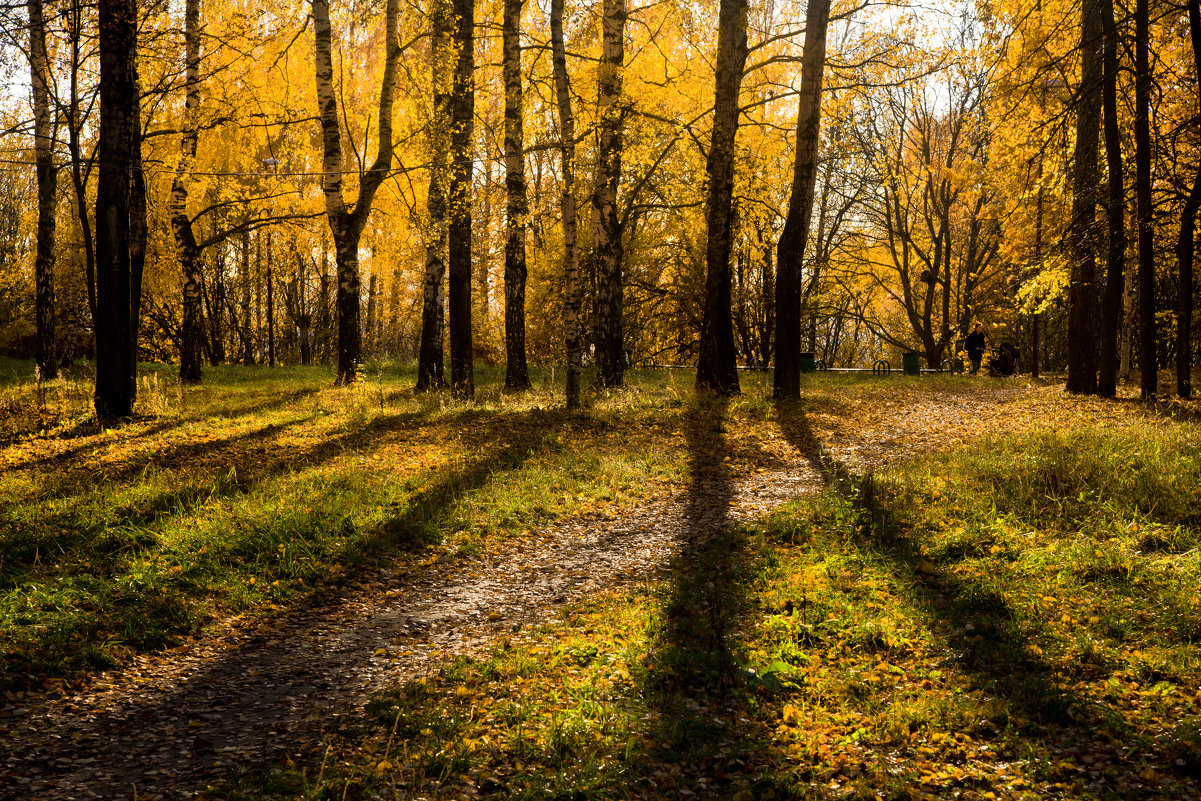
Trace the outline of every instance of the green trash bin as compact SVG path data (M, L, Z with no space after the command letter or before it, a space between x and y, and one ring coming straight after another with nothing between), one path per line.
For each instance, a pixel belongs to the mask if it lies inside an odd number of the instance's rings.
M800 373L809 373L814 372L816 368L815 359L815 354L812 352L802 352L800 355Z
M911 375L915 376L920 375L920 354L913 352L908 352L903 354L903 371L905 375Z

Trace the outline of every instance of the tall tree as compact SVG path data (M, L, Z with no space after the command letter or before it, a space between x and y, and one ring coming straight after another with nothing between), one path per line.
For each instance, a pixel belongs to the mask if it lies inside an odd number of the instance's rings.
M1192 344L1191 336L1193 303L1195 228L1196 216L1201 207L1201 161L1199 161L1191 190L1182 211L1176 250L1178 265L1178 310L1176 351L1177 355L1177 392L1181 398L1191 397ZM1198 81L1198 92L1201 93L1201 2L1193 0L1187 4L1195 75Z
M1157 391L1156 325L1154 295L1155 285L1151 167L1151 143L1149 118L1151 89L1149 14L1149 0L1135 0L1135 107L1134 122L1135 144L1135 188L1138 259L1140 336L1140 386L1143 399L1154 397Z
M503 31L503 65L505 92L504 134L507 204L506 208L505 295L506 388L521 390L530 387L526 355L525 302L527 271L525 249L528 211L522 122L523 110L520 29L523 0L504 0Z
M801 267L812 213L820 129L820 114L830 0L810 0L806 14L805 40L799 94L795 162L788 211L777 249L777 268L775 291L775 371L773 381L773 393L776 398L799 398L800 377L801 305L802 280Z
M385 60L378 106L378 148L376 158L369 169L360 176L358 199L351 208L347 206L342 189L344 165L341 141L341 130L333 82L332 37L328 0L312 0L315 41L315 77L323 144L323 184L326 212L334 242L337 271L337 293L336 297L338 341L337 383L347 384L356 380L361 354L359 244L376 192L387 176L393 159L392 116L395 78L401 51L398 35L399 0L387 0L385 15Z
M551 0L550 20L553 68L559 119L561 159L561 213L564 249L563 261L564 291L563 317L566 355L565 395L567 409L577 409L580 404L580 381L582 350L580 323L581 287L579 275L576 238L575 159L575 129L566 61L563 27L563 0Z
M53 162L53 136L50 111L49 64L46 48L46 30L42 0L27 0L29 23L29 57L34 116L35 161L38 191L38 208L35 269L36 364L41 378L47 380L58 376L55 340L55 289L54 285L55 247L55 228L57 205L57 169Z
M624 376L623 299L623 253L622 230L617 207L624 139L623 135L625 106L622 101L624 73L624 40L627 12L625 0L604 0L602 18L602 53L597 75L598 109L598 152L592 214L597 282L595 344L599 383L606 387L622 386Z
M137 247L135 231L131 237L131 218L137 214L135 192L135 146L140 139L140 113L135 67L137 44L137 9L134 0L99 0L100 116L98 151L99 170L96 203L96 298L97 312L95 320L96 364L95 409L102 421L130 416L136 390L136 335L133 296L135 266L131 251Z
M733 205L732 201L735 165L735 144L740 110L738 100L747 54L747 0L722 0L720 7L715 82L715 107L711 143L707 160L708 189L707 208L706 293L696 380L697 388L710 390L722 395L738 394L739 389L732 317L732 285L731 264Z
M450 102L450 134L451 156L449 187L448 262L448 301L452 392L458 397L470 399L474 396L473 354L471 316L472 229L471 191L473 168L474 105L474 0L453 0L453 37L456 49L455 67Z
M185 118L180 145L180 158L172 186L170 201L171 222L178 256L182 271L182 344L180 356L180 381L186 384L197 384L202 380L201 360L203 339L201 254L187 211L189 174L196 159L200 97L200 51L199 0L185 0L184 29L186 69L185 76Z
M1097 391L1097 373L1094 316L1096 259L1099 241L1096 214L1098 198L1098 147L1099 111L1102 105L1103 67L1103 27L1102 0L1082 0L1081 69L1080 85L1076 97L1076 139L1073 170L1073 199L1068 241L1072 261L1069 287L1068 366L1067 388L1068 392L1092 394Z
M427 129L427 144L430 173L427 201L428 228L423 286L422 326L419 345L417 391L446 388L444 373L444 315L447 233L446 183L448 179L450 96L449 87L452 71L449 59L450 15L449 0L430 0L432 109Z
M1103 65L1103 102L1105 145L1108 176L1107 216L1108 228L1108 244L1105 294L1103 299L1098 386L1098 394L1112 398L1116 393L1118 362L1118 333L1121 319L1126 239L1125 232L1125 194L1120 131L1117 108L1117 89L1119 38L1114 18L1113 0L1102 0L1102 18L1104 38Z

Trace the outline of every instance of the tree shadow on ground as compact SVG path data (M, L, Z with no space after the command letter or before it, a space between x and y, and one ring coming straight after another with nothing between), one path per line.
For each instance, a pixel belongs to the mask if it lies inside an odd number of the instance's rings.
M544 433L570 420L566 412L538 411L483 415L469 408L430 420L424 411L383 416L296 453L271 444L288 428L304 421L266 427L220 440L221 445L253 453L257 447L279 455L248 470L241 463L217 475L178 476L182 484L133 495L118 506L83 494L72 497L60 489L49 513L33 515L18 505L0 514L0 589L53 609L54 629L15 649L0 674L0 684L26 686L46 674L59 675L85 668L111 668L104 641L140 649L156 649L198 626L220 598L209 586L215 575L219 585L228 584L229 576L275 574L305 583L298 589L301 600L315 594L311 582L330 569L346 578L363 567L392 564L402 552L419 552L439 538L444 519L459 498L488 484L494 476L519 469L525 461L559 445ZM201 557L183 561L180 574L163 574L161 565L147 578L134 566L157 558L163 525L195 514L203 506L254 493L264 481L279 475L307 481L304 472L348 452L366 451L394 441L420 440L434 425L459 429L467 454L462 464L417 471L408 479L409 491L382 493L400 499L377 509L356 509L356 518L366 516L367 523L328 512L340 508L345 498L374 493L353 477L334 475L308 482L314 492L303 499L304 512L284 508L282 522L233 517L217 544L205 541ZM292 538L302 553L316 547L317 560L286 568ZM67 613L46 587L57 587L78 599L78 607ZM230 514L218 506L207 518L214 521ZM203 444L184 444L175 456L192 452ZM12 631L12 642L23 642L22 629ZM17 619L18 626L28 628L35 621ZM128 469L130 479L143 477Z
M1020 630L1020 616L989 577L962 578L955 570L963 555L949 552L937 556L924 553L918 540L902 529L889 503L889 497L873 474L859 475L825 451L821 458L830 488L849 511L849 547L884 556L910 590L905 598L935 622L932 629L959 666L978 686L1001 701L1007 713L1005 719L990 721L992 735L1010 726L1022 730L1025 736L1056 740L1055 726L1077 725L1087 717L1090 701L1077 693L1049 661L1027 642ZM812 439L798 408L781 405L781 427L787 439L799 448Z
M133 783L141 789L168 786L178 790L223 777L227 769L221 766L222 754L235 753L266 762L280 755L293 758L304 730L315 743L325 728L336 728L339 720L322 718L321 711L348 706L337 701L360 691L349 665L364 664L379 647L393 645L399 630L373 619L357 627L344 605L355 591L355 582L342 582L298 595L272 627L227 650L197 661L186 681L164 690L153 687L98 712L82 730L72 715L39 724L38 746L0 765L0 782L20 775L31 780L31 792L81 781L99 793L121 793ZM417 553L427 548L440 524L454 514L457 501L482 488L500 474L517 469L540 452L537 447L516 448L494 437L486 450L460 468L446 470L373 530L349 544L341 556L346 563L374 560L379 549ZM164 598L162 616L168 621L190 613L188 598L183 595ZM106 785L103 772L90 767L64 771L63 765L126 765L119 775L120 786ZM313 646L320 640L299 635L313 628L336 634L334 647ZM403 609L395 609L390 619L403 618Z
M750 725L746 707L757 693L767 691L740 644L740 630L755 614L750 590L763 558L746 547L746 536L729 512L737 494L737 482L729 461L731 447L724 430L728 401L700 395L686 414L685 431L688 451L689 481L684 508L684 529L680 551L670 566L669 585L664 596L656 639L650 644L650 661L643 691L653 701L654 727L647 737L651 746L635 785L652 795L718 797L749 789L756 797L791 798L797 793L788 780L771 767L772 746L764 729ZM815 452L810 443L797 449L808 458Z

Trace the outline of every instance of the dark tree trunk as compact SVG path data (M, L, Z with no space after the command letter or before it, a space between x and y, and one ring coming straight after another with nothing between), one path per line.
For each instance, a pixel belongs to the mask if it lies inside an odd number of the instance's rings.
M170 202L171 220L175 243L183 274L182 295L182 342L180 358L180 381L186 384L197 384L202 380L201 359L201 345L204 337L201 304L201 255L187 211L189 172L196 158L200 96L199 78L200 58L199 0L186 0L185 7L184 30L186 57L186 76L185 127L180 146L180 161L173 184Z
M243 231L241 239L241 280L242 284L241 301L241 310L242 320L239 328L242 344L242 352L241 361L243 365L251 365L255 364L254 338L251 326L251 299L250 238L249 229Z
M55 379L58 374L55 338L55 291L54 284L56 211L57 207L57 169L53 163L53 141L50 110L49 69L45 39L45 25L42 0L28 0L29 28L29 56L34 115L35 160L38 190L38 208L35 269L36 363L41 380Z
M97 191L96 288L97 292L95 409L101 421L130 416L132 412L135 380L133 313L131 306L131 196L134 166L132 144L139 131L139 109L136 79L132 67L137 41L136 8L132 0L99 0L100 116L98 151L99 173Z
M624 67L624 33L627 17L625 0L604 0L602 22L602 55L597 78L599 143L592 213L595 261L597 274L595 345L599 384L606 387L622 386L624 375L624 341L622 327L623 303L623 249L621 225L617 207L623 149L624 107L622 102Z
M449 186L448 263L448 306L452 394L470 400L474 395L473 354L471 315L472 231L472 196L474 113L474 0L452 0L455 18L453 36L457 51L451 96L451 162Z
M563 29L563 0L551 0L550 20L553 69L559 118L562 170L561 193L561 208L564 248L563 264L564 280L564 304L563 315L566 357L565 395L566 407L570 410L580 406L580 380L582 353L580 317L581 289L577 255L577 235L575 185L575 130L566 62Z
M506 210L505 295L506 389L523 390L530 387L526 355L525 296L527 273L525 249L528 211L524 163L522 119L523 105L520 35L520 26L523 0L504 0L503 49L505 96L505 155L507 202Z
M1149 44L1149 0L1137 0L1135 7L1135 86L1136 92L1134 121L1135 141L1135 186L1138 241L1139 306L1140 322L1140 357L1141 393L1144 399L1154 397L1157 392L1157 370L1155 300L1154 242L1151 163L1152 159L1149 117L1150 108L1151 80Z
M315 40L315 78L323 144L323 184L327 216L334 241L337 276L336 302L338 337L337 384L349 384L356 380L362 356L362 334L360 320L360 286L358 247L376 192L387 176L393 159L392 114L396 78L401 49L397 34L399 15L399 0L387 0L385 22L385 61L378 106L378 151L375 161L360 177L358 199L351 208L347 206L343 193L343 161L341 143L341 127L333 85L332 40L328 0L312 0Z
M1201 162L1194 177L1193 185L1182 212L1176 251L1178 262L1178 311L1176 353L1177 392L1182 399L1191 397L1192 344L1191 337L1193 302L1193 269L1196 215L1201 208ZM1195 75L1201 82L1201 4L1195 1L1188 3L1188 11Z
M1098 382L1098 394L1109 397L1115 396L1118 370L1118 332L1121 320L1125 253L1125 206L1124 181L1119 124L1117 112L1117 86L1119 41L1114 20L1113 0L1103 0L1102 16L1105 37L1103 60L1104 81L1103 99L1105 143L1108 177L1107 219L1108 225L1108 241L1106 279L1100 341L1100 360Z
M1073 194L1072 215L1068 237L1072 262L1069 289L1068 354L1067 391L1077 393L1095 393L1097 389L1097 372L1094 315L1096 262L1099 240L1096 215L1098 196L1098 135L1103 79L1103 28L1101 0L1083 0L1081 48L1082 67L1080 87L1076 99L1077 118L1073 176Z
M80 119L79 78L83 65L84 24L83 20L84 0L74 0L64 16L67 22L67 33L70 44L69 93L69 103L66 117L67 127L67 143L71 164L71 178L84 255L84 279L86 284L89 310L93 322L97 316L95 260L95 243L89 210L87 185L92 165L91 159L85 164L81 143L83 123Z
M225 327L224 311L226 307L225 259L226 253L222 249L219 253L212 283L211 295L212 299L209 308L208 318L209 322L208 335L211 342L211 364L216 365L224 364L226 358Z
M762 309L759 364L765 370L772 359L774 344L775 318L775 278L773 262L774 250L769 239L763 243L762 285L760 294ZM770 227L767 235L770 237Z
M428 198L429 231L427 235L425 271L423 285L422 327L419 347L417 391L445 388L447 384L444 375L444 316L447 234L446 182L448 178L450 99L449 86L452 72L448 57L449 16L448 0L431 0L430 20L432 28L431 69L433 108L428 127L430 171Z
M807 9L805 38L799 99L795 164L788 212L777 248L777 267L775 301L775 367L772 392L776 398L799 398L800 376L801 306L801 268L812 210L820 132L820 109L830 0L811 0Z
M265 276L266 294L266 312L268 335L268 366L274 368L276 364L275 317L273 262L272 239L271 231L268 230L266 236L266 272Z
M724 395L736 394L740 391L732 319L732 288L730 259L733 239L732 222L735 149L739 112L738 97L747 55L747 0L722 0L720 8L715 83L715 110L711 142L707 162L708 187L707 210L706 294L696 377L696 388Z

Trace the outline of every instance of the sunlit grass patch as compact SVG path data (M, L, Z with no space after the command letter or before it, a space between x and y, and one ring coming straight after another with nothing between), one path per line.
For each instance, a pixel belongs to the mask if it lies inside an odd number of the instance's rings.
M696 796L738 798L1188 798L1201 792L1197 734L1201 711L1201 645L1196 632L1198 575L1196 426L1134 411L1119 425L1094 426L1086 416L1060 431L997 435L966 449L935 453L869 478L840 473L828 488L718 542L719 549L637 591L603 594L573 610L530 642L499 648L483 663L456 663L434 681L399 688L377 700L378 729L365 740L334 740L342 766L304 789L317 797L356 787L366 794L399 791L445 799L475 792L502 797L652 798ZM451 712L483 694L498 712ZM393 749L382 769L378 746L393 734Z
M9 687L119 664L136 651L163 647L233 616L275 615L321 587L352 578L359 566L403 563L430 546L451 554L473 554L562 516L631 503L678 481L683 472L681 415L691 394L690 379L676 372L631 373L629 389L592 395L586 412L567 414L548 375L534 371L534 391L517 394L494 392L503 376L496 368L477 371L482 401L464 404L445 393L414 394L411 365L368 365L358 385L335 389L328 368L211 367L201 386L180 388L170 366L142 366L138 416L123 425L101 431L90 414L91 399L67 378L48 384L45 406L67 410L58 418L21 417L0 439L0 602L0 686ZM36 388L24 379L5 386L15 408L37 408Z

